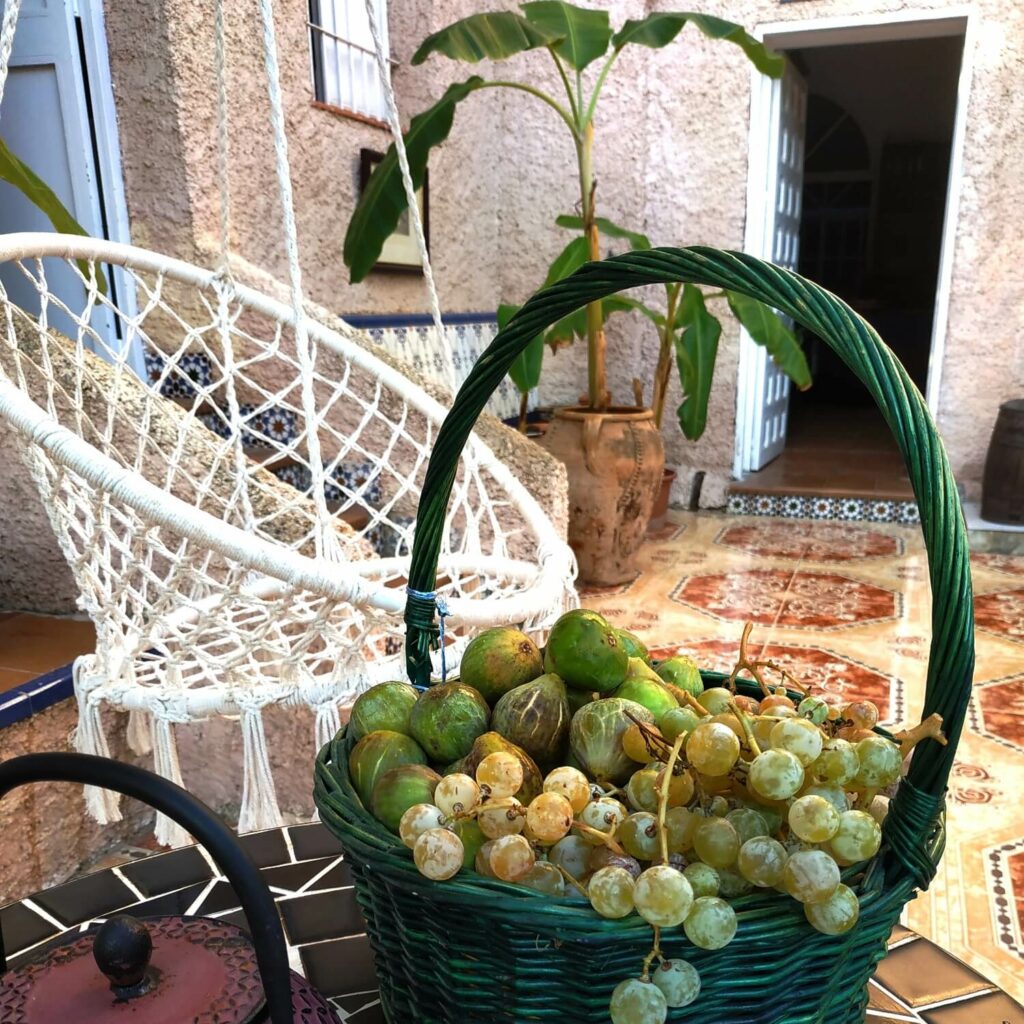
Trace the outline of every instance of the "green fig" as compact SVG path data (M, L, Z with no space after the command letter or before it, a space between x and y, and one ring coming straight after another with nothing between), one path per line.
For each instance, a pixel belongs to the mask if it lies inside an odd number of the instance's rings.
M606 694L617 688L626 679L629 658L615 631L600 615L579 608L561 616L551 629L545 653L545 671L559 675L568 686Z
M394 731L380 730L368 734L358 741L350 752L348 764L350 781L364 804L368 807L374 785L379 778L389 770L399 766L412 764L425 765L428 757L414 739Z
M392 832L398 834L400 821L406 810L415 805L422 803L431 804L440 776L426 765L408 764L391 769L380 776L374 784L369 804L372 815Z
M409 719L411 710L419 694L410 684L398 681L387 681L374 686L357 697L352 707L347 730L357 740L374 731L386 730L409 735Z
M516 628L509 626L489 628L476 636L467 647L460 663L460 681L476 689L492 706L507 692L542 675L543 661L540 651L531 638Z
M556 674L545 674L506 693L495 705L491 728L521 748L540 764L551 765L561 754L567 738L571 716L564 683Z
M664 680L696 697L700 696L704 690L704 686L697 663L690 657L683 655L676 655L665 660L655 666L657 674Z
M615 632L619 640L621 645L630 658L638 658L648 665L650 664L650 656L646 645L633 633L628 630L616 628Z
M410 714L410 732L426 752L432 762L446 764L463 757L468 754L476 738L488 730L490 710L485 700L475 689L459 682L452 682L433 686L420 695Z
M602 785L624 783L638 766L623 752L622 735L633 723L633 718L643 723L654 724L654 717L648 709L634 701L611 697L587 704L574 715L570 729L570 753L585 773Z
M626 679L621 686L614 691L614 696L623 699L634 701L642 705L649 710L656 719L670 709L679 706L676 699L659 679L655 680L634 676Z

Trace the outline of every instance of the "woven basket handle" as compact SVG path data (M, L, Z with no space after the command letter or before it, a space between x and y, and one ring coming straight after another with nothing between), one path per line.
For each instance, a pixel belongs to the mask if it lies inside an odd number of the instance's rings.
M956 488L942 443L921 395L898 360L870 326L842 300L796 274L748 255L703 247L655 249L628 253L584 266L574 274L532 297L483 353L460 390L439 434L427 469L419 507L409 583L412 591L433 592L445 516L461 452L478 417L514 360L531 339L563 317L590 302L628 288L644 285L685 282L738 291L778 309L827 342L867 387L891 429L902 453L920 510L922 528L929 557L932 594L932 639L923 713L943 716L948 746L929 741L919 747L887 821L886 834L897 858L917 880L926 883L931 860L921 852L935 825L969 699L974 663L973 610L967 538ZM426 684L430 670L429 648L436 634L433 600L410 595L406 609L408 673L414 682Z

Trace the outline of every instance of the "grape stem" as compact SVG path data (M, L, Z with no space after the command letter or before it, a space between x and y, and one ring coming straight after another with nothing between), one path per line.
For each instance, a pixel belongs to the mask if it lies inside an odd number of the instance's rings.
M727 687L735 694L737 677L742 670L749 672L766 697L774 694L762 676L761 669L765 668L778 673L784 685L788 682L806 697L810 694L810 689L781 667L771 660L759 661L749 656L747 647L753 628L753 622L746 622L741 637L738 659L727 681Z
M905 759L916 745L918 743L927 738L934 739L943 745L947 745L947 739L942 728L943 720L941 715L934 713L911 729L905 729L893 735L900 743L901 758Z
M732 699L728 701L728 706L739 722L743 730L746 740L747 745L756 758L762 752L755 738L746 713L739 706L736 701Z
M658 814L658 832L662 861L666 866L669 862L668 853L668 842L666 822L669 792L673 776L673 772L685 739L685 734L680 734L674 742L665 769L662 774L662 782L659 795ZM658 941L656 932L656 946Z
M642 982L650 982L650 966L655 959L661 961L665 959L660 948L660 927L656 925L652 925L654 936L654 946L644 960L641 977Z
M578 820L574 819L573 826L581 835L588 836L598 841L606 846L616 854L625 856L626 854L622 846L610 835L589 826Z
M589 899L587 891L565 868L560 865L555 865L564 878L566 882L576 889L580 894Z
M702 717L710 715L710 712L691 694L687 691L683 691L687 705L693 709L698 715Z

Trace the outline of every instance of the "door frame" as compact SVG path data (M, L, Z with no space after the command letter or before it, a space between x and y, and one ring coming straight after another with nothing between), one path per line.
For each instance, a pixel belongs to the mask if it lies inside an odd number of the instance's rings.
M937 416L947 329L963 166L967 113L970 98L977 11L966 3L937 10L908 10L851 16L798 19L758 24L752 34L772 47L783 50L808 47L929 38L953 35L963 36L964 42L957 91L935 305L925 398L932 415ZM744 251L763 257L766 235L774 216L774 197L767 195L764 186L768 160L773 158L772 141L777 131L777 83L752 68L747 193ZM733 474L742 479L756 403L757 360L765 358L764 352L747 337L741 337L737 383L737 412Z

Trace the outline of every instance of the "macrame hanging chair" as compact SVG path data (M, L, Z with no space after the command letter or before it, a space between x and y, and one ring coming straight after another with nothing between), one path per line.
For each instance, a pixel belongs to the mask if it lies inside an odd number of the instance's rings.
M340 706L373 682L404 676L403 617L415 514L423 473L445 408L342 323L316 311L303 296L271 0L257 0L289 276L285 297L273 283L257 290L234 279L229 258L228 121L223 0L215 0L221 265L212 271L147 250L95 238L42 233L0 235L0 266L33 300L18 306L0 281L0 416L11 424L97 636L95 652L76 660L73 677L80 712L74 745L83 753L109 754L102 709L129 711L128 740L139 753L152 749L156 771L180 783L174 727L216 716L237 719L242 735L240 831L281 824L262 716L269 705L304 705L314 711L317 748L338 730ZM573 555L535 499L481 441L474 438L464 452L445 528L436 591L446 627L445 666L455 668L471 629L512 622L540 634L575 600ZM456 384L415 201L409 202L446 377ZM372 1L366 6L407 192L414 195ZM7 0L0 35L0 101L9 63L20 0ZM120 818L117 802L106 791L86 789L87 808L102 823ZM156 835L163 844L184 841L183 832L161 816ZM82 299L72 303L49 282L72 275ZM131 361L141 347L150 380L140 382ZM311 750L288 752L294 764L312 762ZM103 270L116 269L119 289L107 287Z

